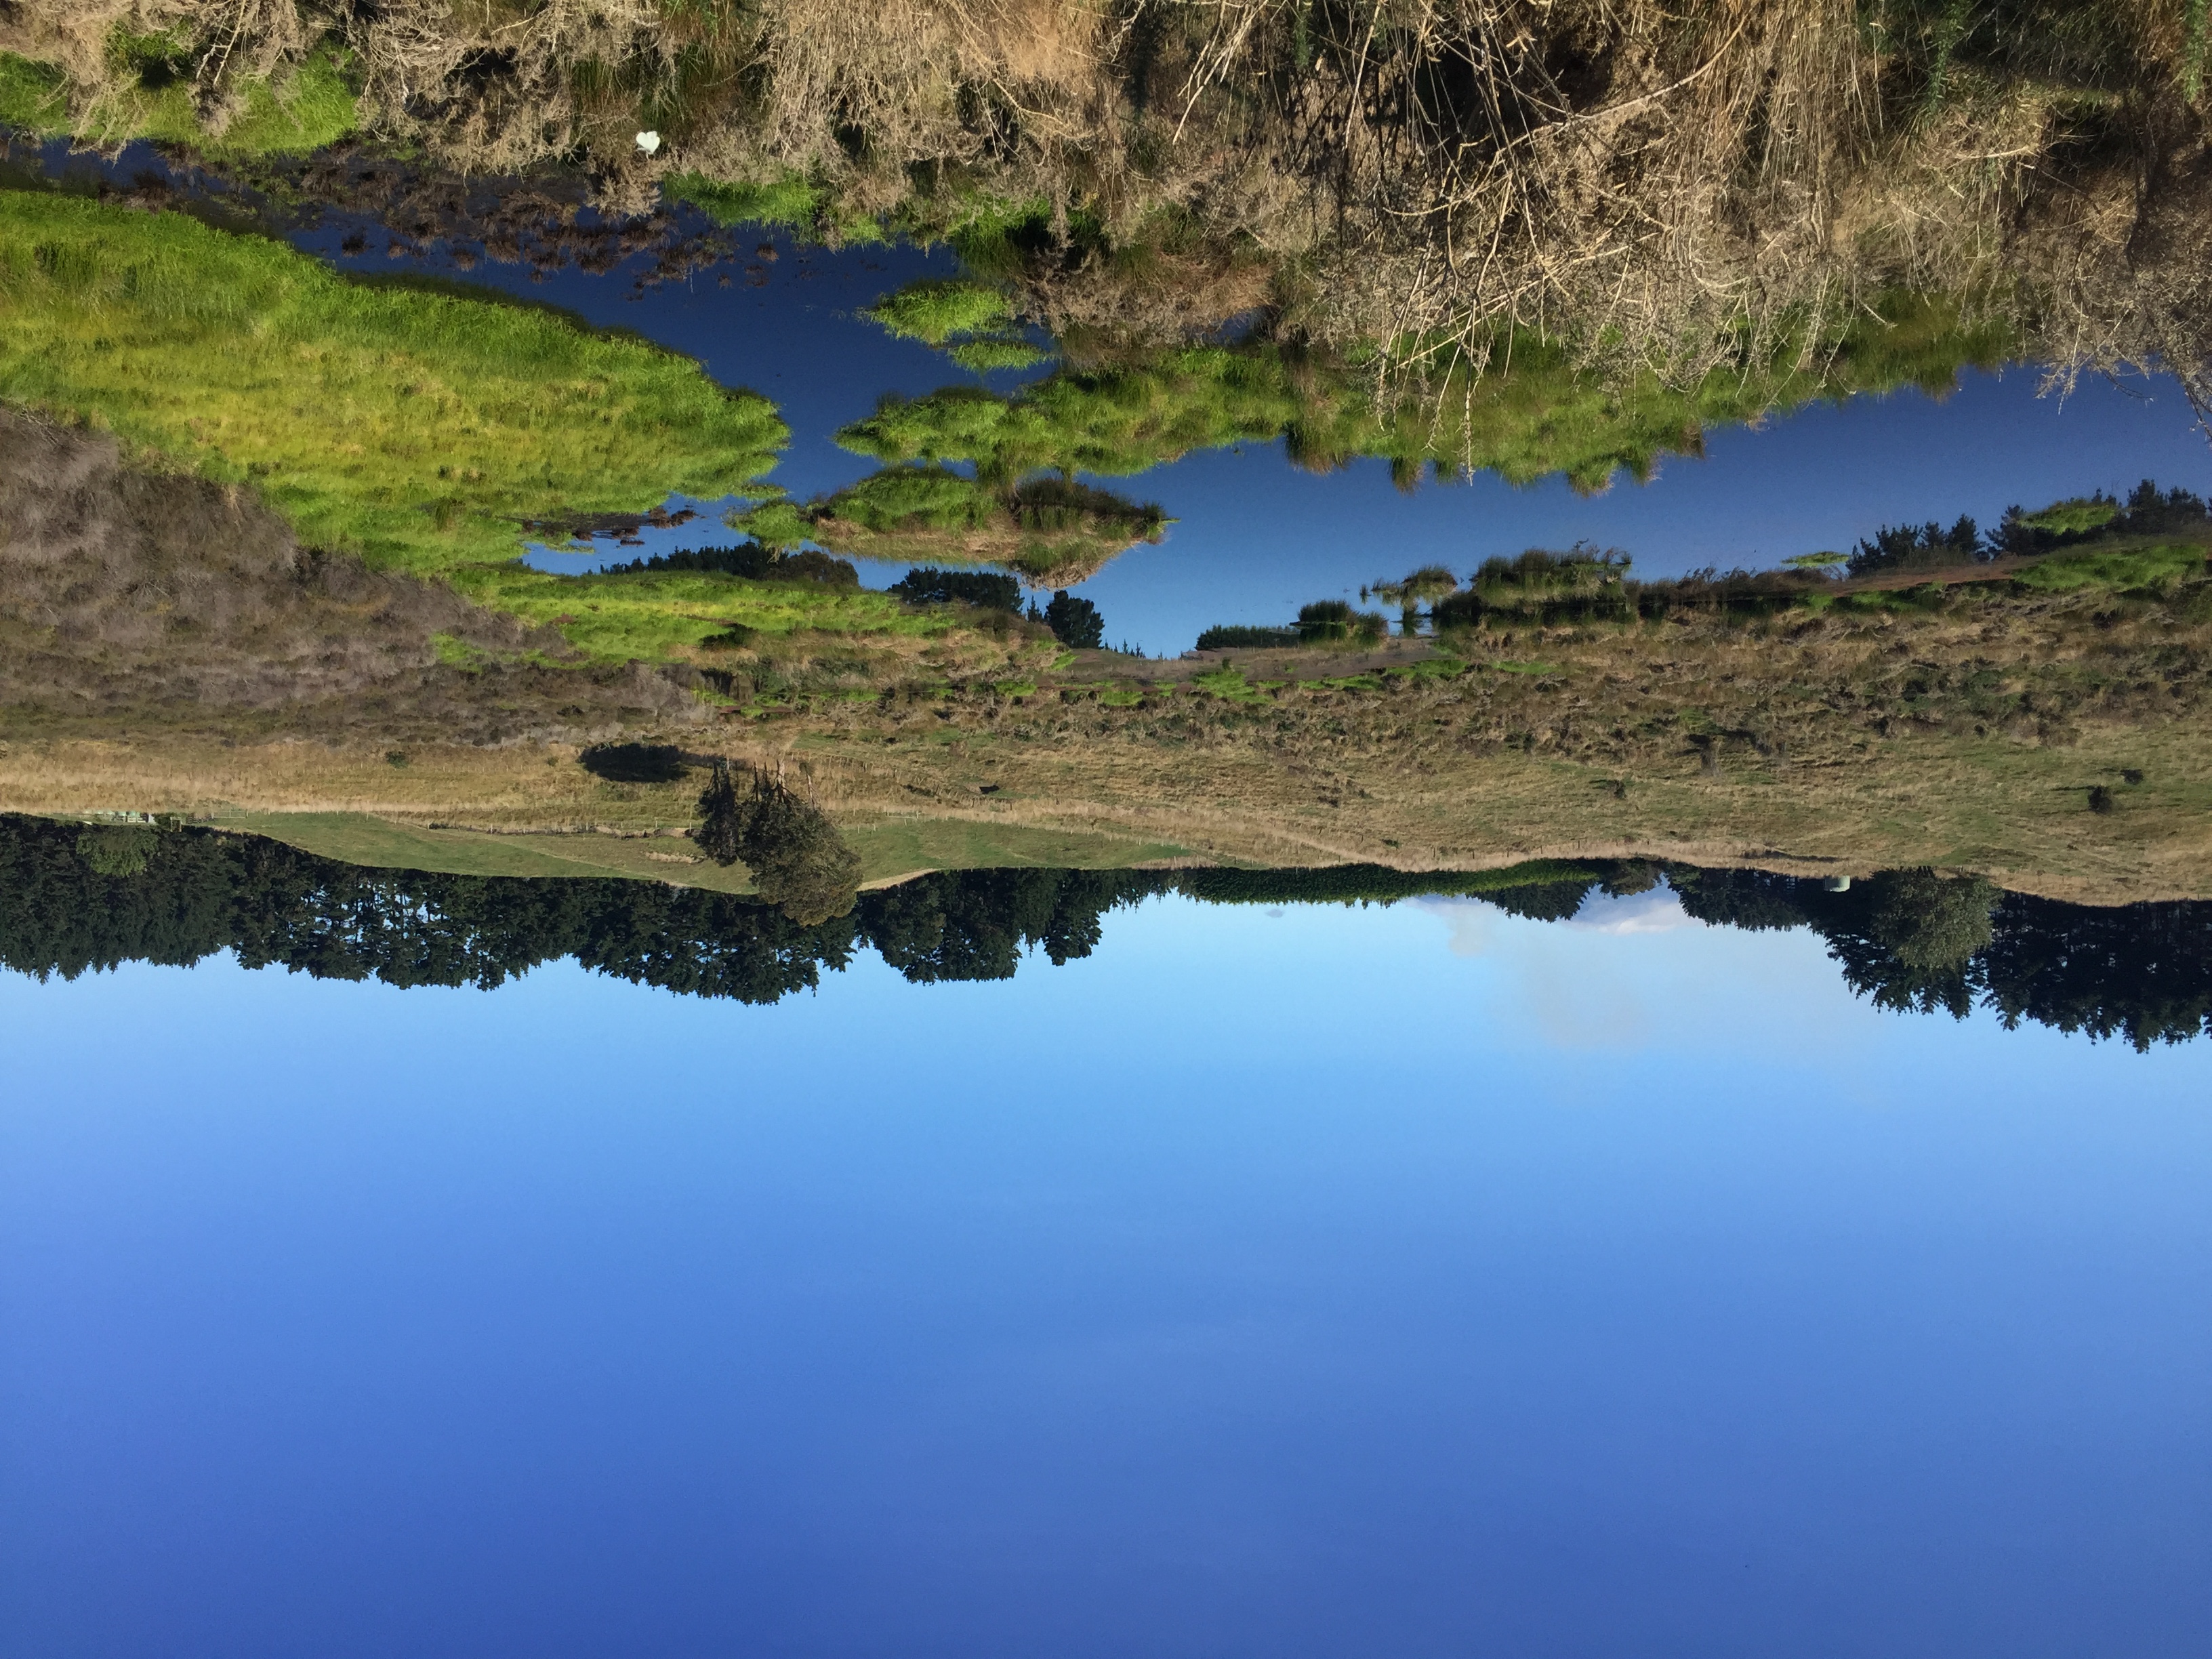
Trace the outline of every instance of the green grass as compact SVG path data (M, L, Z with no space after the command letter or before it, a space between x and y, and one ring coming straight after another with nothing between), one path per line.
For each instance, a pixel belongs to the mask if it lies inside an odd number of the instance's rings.
M788 433L765 398L716 386L693 362L629 337L592 331L557 312L410 286L348 281L276 242L218 233L180 215L147 216L57 195L0 191L0 399L91 422L210 479L253 485L313 545L358 554L374 565L445 579L478 600L541 621L577 611L571 638L594 654L646 654L714 631L691 611L714 610L755 626L815 625L841 602L772 584L732 606L730 593L757 586L725 578L626 579L622 599L588 614L576 602L577 581L520 567L521 521L645 510L678 493L709 497L757 489Z
M0 52L0 126L40 134L57 134L68 130L69 102L65 78L58 70L9 53Z
M739 894L753 891L752 881L741 866L726 868L703 860L693 863L690 842L674 837L576 833L495 833L422 827L351 812L231 813L212 820L219 827L266 837L324 858L365 867L492 877L605 877L668 882ZM696 788L669 790L668 813L675 823L687 822Z
M649 572L631 574L549 575L517 563L461 572L455 584L477 602L534 623L556 626L572 644L599 659L667 659L725 633L732 622L758 633L786 635L808 630L894 638L934 638L957 631L958 620L945 611L914 611L887 594L866 589L833 588L805 583L754 582L711 573Z
M1010 301L997 290L964 279L927 280L909 283L861 314L896 337L918 340L933 346L942 346L956 337L995 331L1012 323Z
M1294 462L1322 471L1362 456L1388 459L1411 481L1423 467L1490 469L1516 483L1563 473L1580 489L1598 489L1620 471L1647 478L1663 453L1699 452L1704 430L1814 401L1911 386L1947 390L1964 367L1993 367L2013 348L2009 337L1943 298L1890 295L1802 362L1795 339L1717 368L1692 387L1669 386L1650 373L1609 381L1578 368L1563 344L1525 333L1498 340L1492 369L1478 378L1444 374L1429 392L1376 404L1366 368L1291 362L1273 346L1184 348L1137 364L1061 373L1006 397L971 386L951 386L919 398L886 398L873 415L840 431L839 442L886 463L970 461L987 481L1011 480L1047 468L1127 477L1195 450L1285 438Z
M2208 574L2208 549L2203 543L2182 543L2109 550L2089 549L2057 552L2040 560L2012 578L2017 584L2039 592L2064 592L2100 586L2118 592L2156 587Z
M732 226L752 223L811 230L826 198L825 192L800 174L792 173L763 184L719 183L695 172L673 174L663 181L662 191L666 198L696 206L720 225Z
M2084 498L2069 498L2022 517L2021 521L2028 527L2057 534L2082 535L2106 526L2121 512L2120 505L2116 501Z
M1019 332L1008 296L986 285L965 279L928 280L910 283L862 313L896 337L914 339L945 350L953 362L977 374L1028 368L1046 361L1048 356Z
M275 77L246 80L239 89L244 105L218 135L200 121L190 76L167 71L177 48L166 36L119 36L112 50L117 67L137 82L98 104L95 119L80 124L71 118L64 79L58 70L9 54L0 54L0 125L48 135L67 134L101 143L135 139L188 146L216 160L307 155L354 132L359 125L358 95L347 53L335 46L323 46Z
M366 867L497 877L605 877L667 882L741 895L755 890L744 866L724 867L696 857L689 841L673 836L578 832L498 833L424 827L355 812L258 812L227 814L211 821L219 827L263 836L333 860ZM878 883L928 870L998 868L1119 869L1185 856L1188 849L1176 842L1134 840L1088 832L955 819L901 817L846 826L845 837L862 859L863 882ZM668 828L690 823L702 775L695 772L681 783L653 791Z

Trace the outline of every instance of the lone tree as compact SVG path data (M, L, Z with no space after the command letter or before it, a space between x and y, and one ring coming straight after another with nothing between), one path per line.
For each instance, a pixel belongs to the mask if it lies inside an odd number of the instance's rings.
M725 761L718 759L699 805L702 821L693 839L705 854L724 866L743 862L750 872L762 900L777 905L792 922L808 927L850 911L856 899L861 862L826 816L762 769L750 768L741 784Z
M1098 648L1102 645L1103 634L1103 617L1096 604L1059 589L1043 610L1042 619L1062 645L1071 649Z
M1925 972L1956 971L1991 943L1994 933L1993 912L2001 893L1994 884L1979 877L1946 877L1925 868L1884 872L1874 884L1879 895L1871 919L1869 933L1907 968Z

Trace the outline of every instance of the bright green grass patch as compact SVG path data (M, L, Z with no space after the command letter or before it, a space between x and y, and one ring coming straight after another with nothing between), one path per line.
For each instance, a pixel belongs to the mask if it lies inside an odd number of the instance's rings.
M1048 357L1018 332L1009 298L994 288L966 279L928 279L907 285L862 313L892 334L945 349L953 361L975 373L1030 368Z
M70 116L66 80L58 70L8 53L0 53L0 126L46 135L65 131Z
M719 183L694 172L673 174L662 182L664 197L697 207L716 222L726 226L755 223L811 229L825 198L824 192L801 174L793 173L765 184Z
M963 279L924 280L908 284L860 313L893 335L941 347L956 336L994 331L1012 322L1012 310L1007 298L995 289Z
M2207 574L2209 550L2203 543L2183 543L2112 550L2086 550L2052 554L2014 575L2014 580L2021 586L2041 592L2063 592L2100 586L2118 591L2149 587Z
M804 234L822 233L836 244L869 244L889 240L881 220L864 215L847 214L825 228L824 214L837 215L840 206L830 192L799 173L791 173L763 183L717 182L693 171L672 175L662 182L665 198L693 205L725 227L754 224L781 226Z
M949 347L947 354L955 363L976 374L985 374L997 370L1024 369L1048 361L1048 354L1018 338L964 341Z
M185 145L217 159L308 155L355 131L359 125L358 93L352 82L349 56L337 46L322 46L274 77L247 80L238 88L242 105L220 134L211 133L200 119L191 76L173 62L185 50L163 34L118 38L111 54L132 85L100 100L89 122L73 121L64 78L58 69L0 53L0 125L49 135L70 134L100 143L134 139Z
M1270 701L1270 688L1280 685L1280 681L1259 684L1249 682L1243 670L1231 666L1192 676L1192 684L1226 702L1259 703Z
M2108 525L2121 512L2120 505L2116 501L2073 497L2022 517L2021 522L2029 527L2057 534L2084 534Z
M1408 485L1426 468L1492 470L1516 483L1562 472L1580 489L1599 489L1620 471L1648 478L1664 453L1699 452L1705 430L1820 399L1911 386L1945 389L1965 366L1992 367L2013 347L2009 336L1942 299L1895 295L1814 352L1790 339L1714 370L1693 386L1670 386L1650 373L1609 380L1580 368L1565 345L1525 331L1497 341L1492 368L1480 376L1439 372L1427 394L1395 395L1378 405L1370 374L1361 368L1291 362L1273 346L1186 347L1136 364L1060 373L1007 397L971 386L951 386L918 398L885 398L873 415L840 431L840 444L885 463L972 461L985 482L1007 482L1046 469L1127 477L1195 450L1285 438L1291 459L1311 471L1328 471L1361 455L1386 459Z
M218 482L252 483L313 545L356 552L376 566L447 578L487 603L502 604L568 581L519 568L521 521L644 511L679 493L708 497L744 492L772 464L788 432L765 398L716 386L693 362L629 337L592 332L556 312L406 286L349 282L276 242L217 233L181 215L147 216L59 196L0 191L0 399L89 420Z
M891 596L868 589L824 587L805 583L755 582L711 573L653 572L624 574L556 575L513 562L450 572L454 586L478 603L559 630L572 644L599 659L662 659L676 656L726 633L732 623L760 633L787 635L806 629L883 637L935 638L957 631L959 624L948 612L910 610Z

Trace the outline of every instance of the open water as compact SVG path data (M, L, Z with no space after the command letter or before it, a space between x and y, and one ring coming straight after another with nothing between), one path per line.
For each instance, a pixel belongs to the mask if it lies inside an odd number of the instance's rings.
M2045 1656L2191 1654L2212 1625L2212 1047L2154 1040L2200 1021L2212 981L2212 906L2097 913L2005 897L1954 1018L1882 962L1882 902L1783 883L1790 912L1738 898L1741 927L1701 922L1675 886L1345 904L1204 902L1164 877L1104 908L1036 898L1047 875L952 877L863 906L864 947L823 968L747 970L736 901L698 938L584 908L572 926L603 971L557 959L484 989L527 962L534 885L354 874L274 914L17 897L0 992L0 1651L28 1656ZM757 1005L674 991L718 960ZM2138 1020L2146 1047L2060 1028Z
M1136 545L1074 590L1101 608L1107 641L1171 657L1214 623L1282 624L1312 599L1356 597L1362 586L1440 562L1464 579L1485 557L1583 543L1626 550L1644 577L1670 577L1705 567L1762 568L1807 552L1847 550L1885 525L1972 517L1990 528L2010 504L2033 508L2100 489L2121 495L2142 479L2212 493L2212 445L2170 376L2086 377L2062 397L2033 363L1993 374L1968 370L1942 398L1916 390L1808 406L1759 424L1709 428L1702 458L1663 457L1648 484L1621 474L1601 494L1580 495L1560 477L1516 488L1491 473L1400 493L1381 459L1316 476L1291 465L1279 441L1194 452L1136 475L1091 480L1136 500L1158 501L1176 520L1158 545ZM860 480L877 464L836 445L834 434L890 394L915 398L947 386L983 386L1004 394L1051 368L974 375L925 344L893 337L859 313L908 282L959 274L950 250L869 244L832 250L800 245L775 228L744 228L731 240L732 257L677 281L646 283L658 256L642 251L598 271L488 258L480 243L396 234L373 215L313 211L289 239L341 270L434 277L564 308L596 326L628 330L696 359L720 383L754 389L775 401L793 436L771 479L800 501ZM642 530L637 546L577 555L535 549L532 562L564 572L738 538L717 522L730 502L679 502L703 516L672 531ZM37 160L50 174L100 174L114 184L175 176L155 151L133 145L106 162L51 143ZM862 582L887 587L910 567L860 561ZM677 224L696 236L713 228L694 210L678 210Z

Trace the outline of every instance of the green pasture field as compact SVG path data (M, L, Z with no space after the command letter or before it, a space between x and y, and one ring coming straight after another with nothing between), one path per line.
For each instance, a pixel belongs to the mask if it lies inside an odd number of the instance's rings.
M321 857L363 866L479 876L590 877L650 880L738 894L754 891L752 878L742 866L721 866L696 855L689 839L678 836L595 833L498 833L422 826L353 812L258 812L225 815L210 821L216 827L262 836ZM990 868L1121 869L1182 858L1187 850L1176 843L1129 840L1092 833L950 818L890 817L848 823L842 834L862 860L863 884L878 884L926 871ZM672 789L666 793L679 817L693 791Z

